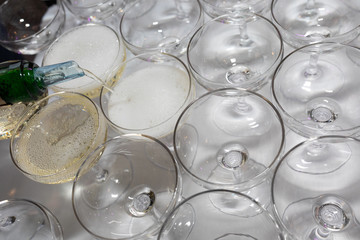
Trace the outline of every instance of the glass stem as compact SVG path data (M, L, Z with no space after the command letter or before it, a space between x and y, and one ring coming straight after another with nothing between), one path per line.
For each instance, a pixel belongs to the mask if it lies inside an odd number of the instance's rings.
M306 69L304 74L306 78L313 78L317 76L318 76L319 71L318 67L319 53L311 53L309 61L309 64L307 68Z
M101 183L102 182L106 181L106 180L108 176L108 172L107 170L100 167L96 165L96 166L93 167L93 170L96 174L96 178L97 182Z
M326 229L321 227L316 227L310 234L309 239L312 240L328 240L332 239L331 236L331 232Z
M239 97L237 101L234 106L234 111L239 114L244 114L250 112L252 109L251 105L250 105L246 102L244 97Z
M248 34L247 25L246 21L244 21L239 24L240 46L249 46L251 43L251 41Z
M189 15L191 10L191 1L193 0L175 0L175 4L177 11L177 15L179 19L183 20L187 20L189 19Z
M5 228L11 225L16 221L16 217L14 216L8 216L10 217L5 217L1 219L0 220L0 229L3 228Z
M314 9L315 5L315 0L307 0L306 7L307 11L308 10Z

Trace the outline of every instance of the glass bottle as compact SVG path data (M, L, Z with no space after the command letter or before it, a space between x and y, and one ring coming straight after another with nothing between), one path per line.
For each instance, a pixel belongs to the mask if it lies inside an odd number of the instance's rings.
M13 104L19 102L25 103L39 99L47 90L48 86L64 81L80 77L85 75L83 70L78 66L76 62L72 61L41 67L38 67L36 64L23 60L11 61L0 63L0 105L7 104Z
M34 63L23 60L17 60L0 63L0 139L6 139L11 137L11 132L15 127L18 120L28 105L37 100L47 95L47 87L54 84L64 81L80 77L85 75L83 70L73 61L40 67Z

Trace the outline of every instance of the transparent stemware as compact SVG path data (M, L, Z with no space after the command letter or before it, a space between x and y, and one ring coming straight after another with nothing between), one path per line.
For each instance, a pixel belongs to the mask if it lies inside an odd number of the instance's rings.
M210 239L222 240L235 239L264 239L279 240L283 239L281 231L271 214L259 205L256 201L249 197L238 192L227 190L212 190L198 193L181 202L169 215L162 227L158 236L157 240L187 240Z
M360 117L358 109L358 104L359 96L356 90L358 83L358 77L360 73L360 49L350 46L338 43L318 43L316 44L308 45L294 51L284 58L275 71L272 82L272 93L275 104L277 105L282 115L286 125L291 129L302 136L309 137L324 135L342 135L349 136L358 134L360 129L359 121Z
M2 1L0 5L0 44L8 50L21 54L32 55L36 54L47 48L60 34L62 32L65 21L65 12L61 0L54 1L46 0L42 1L36 0L30 0L26 1L18 0L12 0L10 1Z
M298 48L308 44L324 41L329 41L343 43L348 43L357 37L360 32L360 22L354 19L360 19L360 10L356 0L346 0L342 1L332 0L303 0L297 1L277 0L273 0L271 4L271 12L273 21L278 27L283 37L284 41L294 48Z
M103 85L112 86L122 71L122 64L126 58L126 48L120 36L110 27L106 25L94 23L90 23L72 28L66 31L51 44L45 53L42 62L42 66L65 62L71 60L75 61L85 71L86 76L52 86L51 90L56 92L65 91L74 91L79 92L93 98L99 97L101 89Z
M63 0L64 4L70 11L74 15L76 20L78 21L78 25L91 22L96 23L108 23L109 19L114 15L114 20L120 21L120 15L129 4L130 4L131 0Z
M267 83L281 59L283 55L283 44L280 34L275 26L267 19L259 15L248 13L244 14L234 13L235 14L224 15L209 21L196 31L189 43L187 54L188 64L192 74L199 84L209 91L221 88L232 87L239 87L253 90L257 90Z
M63 234L61 226L55 216L46 208L38 203L25 199L12 199L8 200L4 200L0 202L0 238L4 240L20 239L53 240L63 240Z
M111 89L113 91L102 90L100 98L101 109L109 122L116 132L121 133L137 133L149 135L162 140L170 136L169 144L171 141L171 137L178 117L182 111L195 97L195 88L188 70L185 64L178 58L167 54L155 52L138 55L127 60L123 65L123 72L116 83Z
M360 199L357 193L360 179L358 173L360 152L359 151L360 141L354 138L341 136L321 136L323 137L314 138L300 143L286 153L277 167L274 176L272 184L272 199L276 215L282 226L292 239L299 240L305 239L314 240L353 240L358 239L360 232L359 216ZM328 154L324 155L311 154L307 154L309 149L313 149L313 146L326 146Z
M203 23L203 15L200 3L196 0L138 0L127 9L122 16L120 26L120 32L129 50L135 55L146 52L159 51L171 54L179 57L186 52L188 43L193 34Z
M48 184L54 184L72 181L82 163L87 157L97 146L105 141L107 135L106 120L102 114L100 108L89 98L81 94L73 92L61 92L51 94L29 106L20 119L11 138L10 145L10 151L11 157L16 167L26 176L35 181Z
M98 147L83 164L79 170L73 185L72 201L75 214L81 225L91 234L100 239L142 239L156 235L169 212L174 208L179 199L181 189L180 178L177 165L170 151L160 141L147 136L136 134L126 134L111 139ZM92 158L98 158L97 162L93 163Z
M282 150L284 139L284 128L280 115L272 104L260 95L250 91L242 89L228 88L230 89L221 89L207 93L196 100L187 107L180 116L177 122L173 139L175 154L186 174L190 176L194 182L207 189L218 189L218 188L235 190L246 193L267 207L270 200L270 185L266 183L268 178L272 176L272 172L277 162Z

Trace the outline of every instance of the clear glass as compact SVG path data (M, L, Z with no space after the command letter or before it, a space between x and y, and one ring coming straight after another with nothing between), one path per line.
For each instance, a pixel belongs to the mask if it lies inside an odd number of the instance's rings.
M25 1L21 0L12 0L10 1L4 1L0 6L0 44L7 49L14 52L22 54L36 54L45 49L60 35L65 22L65 14L63 5L61 0L57 0L54 5L54 1L44 0L29 0Z
M0 238L4 240L21 239L44 240L63 240L63 234L61 226L55 216L45 207L35 202L25 199L12 199L8 200L4 200L0 202Z
M194 32L203 24L203 16L200 4L197 0L138 0L125 11L122 17L120 25L120 32L129 50L135 55L146 52L153 51L159 51L171 54L176 56L180 56L185 53L189 41Z
M122 64L126 58L126 48L118 34L110 27L100 24L87 24L69 29L51 44L45 53L42 63L42 65L49 65L74 60L85 72L86 76L52 86L51 89L56 92L65 91L74 91L79 92L92 98L99 97L101 88L104 84L108 86L112 86L122 71Z
M360 144L359 140L353 138L340 136L323 136L318 138L314 138L300 143L286 153L277 167L275 173L272 184L272 199L277 218L284 229L292 239L297 240L307 239L312 240L354 240L359 238L360 234L360 225L358 220L360 219L360 197L358 193L360 178L358 173L360 152Z
M275 26L267 19L259 15L255 15L250 13L242 14L224 15L214 19L206 23L200 28L197 31L191 39L188 46L187 57L190 71L199 84L209 91L221 88L232 87L239 87L254 90L258 89L268 82L269 78L273 73L276 67L283 57L283 44L280 34Z
M223 240L232 239L262 239L281 240L283 239L281 231L276 223L270 213L260 206L256 201L249 197L238 192L226 190L212 190L210 191L200 192L181 202L168 217L162 227L157 239L160 240L188 240L211 239Z
M307 137L311 137L323 135L344 135L348 136L358 134L360 130L358 104L360 97L357 91L358 79L360 72L360 49L350 46L337 43L318 43L303 47L294 51L285 58L279 65L274 74L272 82L272 93L274 101L280 111L287 126L300 135Z
M237 12L242 13L251 12L259 14L264 15L269 11L270 7L270 2L267 0L199 0L204 10L210 17L215 18L220 16L226 14Z
M50 95L36 102L26 110L15 129L10 142L10 151L12 159L17 168L26 176L35 181L43 183L52 184L67 182L73 180L81 164L94 149L105 141L107 133L106 125L106 121L100 110L92 100L82 94L69 92L58 92Z
M329 41L343 43L348 43L356 38L360 32L360 23L354 19L360 19L360 7L358 4L358 0L344 0L340 1L336 0L299 0L295 1L281 0L272 0L271 7L271 13L273 21L278 27L283 37L284 41L295 48L301 47L305 45L322 41Z
M146 239L156 235L169 212L174 208L179 199L181 187L177 164L168 148L158 140L147 136L135 134L127 134L110 139L96 149L82 165L73 184L72 199L75 214L81 225L98 239ZM95 164L91 159L100 158Z
M176 124L173 141L175 154L186 174L189 174L196 183L206 188L211 189L221 188L245 192L265 206L270 202L270 185L264 184L267 178L272 176L272 171L276 165L283 148L284 140L284 127L279 113L270 102L257 93L242 89L228 88L230 89L220 89L203 95L188 106L180 116Z
M179 59L170 55L157 52L152 53L147 53L138 55L124 62L123 72L119 79L109 92L105 87L101 93L100 100L101 108L105 116L113 128L120 133L139 133L148 135L159 138L169 135L173 132L177 118L183 110L195 97L193 82L185 64Z
M125 8L126 2L129 0L63 0L65 5L76 17L89 22L100 22L105 19L109 17L117 11Z

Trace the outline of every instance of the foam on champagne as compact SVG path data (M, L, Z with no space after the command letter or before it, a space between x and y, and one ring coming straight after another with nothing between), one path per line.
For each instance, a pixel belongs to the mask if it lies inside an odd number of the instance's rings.
M181 112L181 108L184 108L188 99L189 90L191 86L187 73L175 67L162 65L145 68L133 73L120 81L114 88L112 93L109 99L108 110L109 117L111 121L122 128L126 129L130 132L135 129L138 130L143 129L141 133L150 135L155 137L159 137L172 131L178 116ZM163 122L171 118L173 120L163 123ZM155 127L154 129L148 129Z
M72 119L79 114L79 109L84 107L82 104L72 103L76 101L71 98L55 102L46 105L46 110L40 112L28 121L23 133L21 135L15 149L17 164L22 170L30 174L39 176L43 176L36 179L38 181L48 183L54 183L65 182L73 179L76 173L94 141L96 145L100 145L105 138L105 132L97 134L99 126L98 117L95 106L93 109L85 107L86 111L80 119L75 119L69 123L69 119L63 118L58 121L55 120L59 118L59 114L63 115L68 114Z
M43 65L48 65L73 60L78 63L80 67L88 70L105 81L107 76L113 70L114 64L121 64L115 62L119 58L118 54L122 54L119 60L123 61L125 57L125 50L116 33L107 27L100 25L85 25L72 29L64 34L52 44L43 60ZM73 89L85 93L96 88L100 88L101 84L94 80L86 76L58 84L53 88Z

